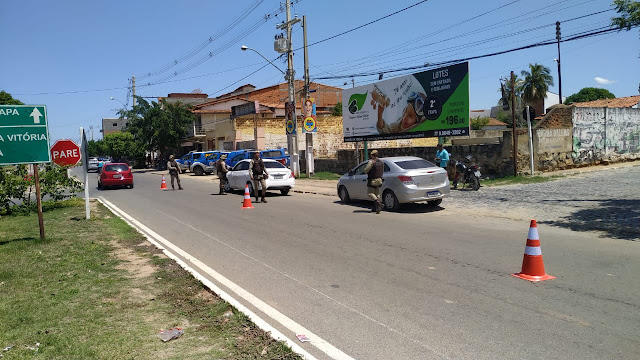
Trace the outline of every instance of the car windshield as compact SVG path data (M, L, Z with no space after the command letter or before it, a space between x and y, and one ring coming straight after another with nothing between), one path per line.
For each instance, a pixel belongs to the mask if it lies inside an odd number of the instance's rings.
M119 172L126 171L129 169L127 165L123 164L108 164L110 165L105 165L104 170L104 171L111 172Z
M270 162L264 162L265 167L268 168L286 168L284 165L278 162L272 162L268 161Z
M408 170L420 169L427 168L436 167L435 165L423 159L417 159L415 160L411 160L397 161L394 163L403 169Z

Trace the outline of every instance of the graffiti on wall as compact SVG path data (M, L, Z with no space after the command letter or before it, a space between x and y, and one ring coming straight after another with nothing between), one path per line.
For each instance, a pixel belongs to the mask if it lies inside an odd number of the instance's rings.
M640 152L640 109L626 108L575 108L573 116L573 152L575 158L600 158L609 153L615 153L619 154Z

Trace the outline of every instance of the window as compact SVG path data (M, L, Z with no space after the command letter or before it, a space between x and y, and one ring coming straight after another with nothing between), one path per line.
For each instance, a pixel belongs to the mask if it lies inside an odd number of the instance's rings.
M435 165L423 159L418 159L420 160L414 160L398 161L394 163L405 170L421 169L426 168L436 167Z
M364 174L364 170L368 162L364 162L355 169L355 175L359 175Z
M124 164L117 164L113 165L109 164L104 166L104 170L108 172L120 172L129 170L129 169L128 165Z
M217 157L218 153L208 153L204 155L207 160L212 160L217 159Z
M285 168L287 167L278 162L274 162L268 161L269 162L264 162L265 168L275 168L280 169Z
M390 170L389 166L385 163L384 164L384 168L383 172L389 172Z
M118 125L118 123L113 123L112 125L113 127L117 127Z
M281 151L277 150L266 150L262 152L262 157L266 158L281 157L282 155Z
M180 160L188 160L190 156L188 153L187 155L184 155L183 158L182 156Z
M194 153L193 155L193 159L196 160L196 159L200 159L202 154L198 153Z
M241 162L237 164L236 165L233 169L234 171L243 170L248 170L249 168L249 162L245 161L246 162Z
M241 154L239 154L233 157L232 161L235 162L245 159L245 154L243 153Z

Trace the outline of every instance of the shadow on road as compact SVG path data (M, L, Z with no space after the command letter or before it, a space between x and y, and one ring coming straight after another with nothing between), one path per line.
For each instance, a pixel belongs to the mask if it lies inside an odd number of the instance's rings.
M423 203L410 203L408 204L403 204L398 210L393 212L400 213L429 213L444 210L444 208L439 206L433 206ZM372 204L371 201L359 201L353 200L348 204L344 204L339 200L333 202L336 204L355 207L361 208L353 211L355 213L371 213ZM384 210L383 208L383 212L389 212L389 210Z
M640 200L630 199L607 199L603 200L544 200L548 202L554 201L577 202L591 202L598 203L596 208L580 209L567 216L565 216L558 220L540 222L555 226L567 228L576 231L590 231L597 230L605 232L609 237L634 241L640 240Z

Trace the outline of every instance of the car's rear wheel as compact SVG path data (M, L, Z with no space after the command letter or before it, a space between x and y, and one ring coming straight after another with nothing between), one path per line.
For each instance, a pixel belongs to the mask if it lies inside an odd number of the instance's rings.
M134 184L132 182L129 186L130 189L133 189L134 188Z
M427 203L429 206L433 206L434 207L440 205L442 203L442 199L439 199L435 200L427 201Z
M194 168L193 171L195 175L200 176L204 175L204 171L202 167L198 166Z
M395 194L390 190L386 190L383 195L383 203L386 209L389 210L394 211L399 209L400 205Z
M347 190L345 186L340 186L339 191L338 189L338 194L342 203L345 204L349 203L351 200Z
M290 188L285 188L287 189L280 189L280 191L282 195L286 195L290 192Z

